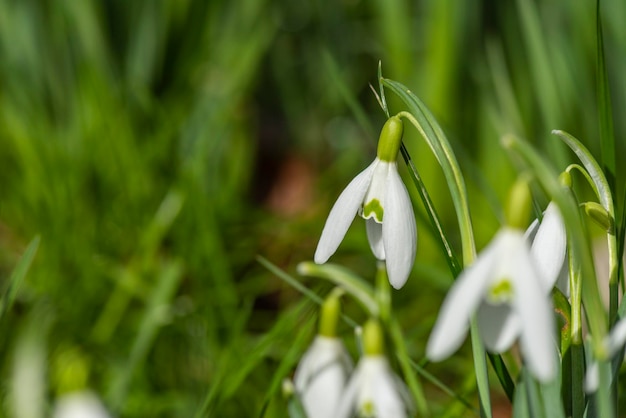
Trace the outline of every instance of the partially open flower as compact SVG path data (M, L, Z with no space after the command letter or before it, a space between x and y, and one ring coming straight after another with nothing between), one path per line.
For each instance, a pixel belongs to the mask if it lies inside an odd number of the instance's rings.
M390 368L386 358L382 355L374 356L365 355L360 361L345 391L335 418L348 418L355 415L361 417L392 418L401 418L409 416L410 402L410 396L404 384L393 372Z
M364 353L343 394L336 415L331 416L339 418L349 418L355 415L359 417L394 418L402 418L410 416L412 405L411 398L405 385L389 366L388 362L384 354L384 338L379 323L371 319L363 328L363 341Z
M460 274L445 300L427 346L427 356L434 361L445 359L460 346L469 327L470 318L476 314L480 334L488 350L497 353L505 352L519 337L523 356L534 376L541 381L550 381L556 374L556 359L554 341L554 321L550 299L544 288L545 282L538 269L522 230L504 226L478 257L475 263Z
M619 350L624 349L624 345L626 344L626 319L621 319L614 325L609 334L604 341L604 346L608 358L612 358ZM585 377L585 391L588 393L592 393L596 391L599 385L599 378L598 362L593 357L589 356L589 360Z
M342 394L353 367L352 362L340 339L327 337L318 335L302 358L296 370L294 377L295 387L308 418L325 418L334 416Z
M378 154L373 163L353 179L339 196L328 217L315 253L314 261L319 264L325 263L337 249L357 213L366 219L367 236L373 253L378 260L385 260L390 282L395 289L401 288L405 283L412 268L415 256L417 236L415 220L410 198L398 172L396 160L402 136L402 123L399 118L393 117L388 120L383 129L379 143Z

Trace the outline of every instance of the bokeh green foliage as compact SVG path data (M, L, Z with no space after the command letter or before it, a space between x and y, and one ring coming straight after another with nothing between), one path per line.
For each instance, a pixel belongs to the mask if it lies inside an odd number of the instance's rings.
M45 349L41 372L47 403L63 392L86 386L98 392L110 408L121 416L255 416L265 407L266 416L282 416L285 410L279 394L281 378L288 376L314 330L314 307L254 260L259 253L293 273L297 262L310 259L330 205L346 182L373 158L377 133L385 118L367 84L376 85L376 64L381 58L385 75L411 87L440 120L456 151L468 179L478 246L489 240L501 217L499 202L515 173L497 142L503 133L522 135L553 157L557 167L570 156L549 134L556 127L583 137L593 152L599 152L594 94L595 42L594 2L516 0L499 2L345 0L340 2L244 0L236 1L74 1L0 0L0 280L6 285L21 253L36 235L42 237L37 254L13 304L0 323L0 405L8 405L17 348L29 341ZM416 198L420 241L414 277L394 299L413 358L420 359L440 301L451 280ZM456 237L455 216L437 164L415 132L406 132L405 141L451 237ZM604 1L608 77L615 92L625 92L626 57L613 52L626 50L623 1ZM362 224L350 231L336 260L373 279L375 265L368 253ZM432 370L459 392L474 391L467 358L454 358ZM464 410L432 386L434 412ZM615 118L616 138L625 137L626 118ZM626 96L613 93L614 109L624 109ZM392 113L400 110L400 101L389 98ZM328 288L310 281L316 291Z

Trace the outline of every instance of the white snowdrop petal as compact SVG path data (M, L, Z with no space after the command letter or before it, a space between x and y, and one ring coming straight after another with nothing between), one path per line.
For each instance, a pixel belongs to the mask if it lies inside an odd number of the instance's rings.
M541 275L543 286L547 293L551 291L557 280L564 264L566 252L566 233L563 221L557 206L551 202L545 210L543 219L537 230L536 234L532 242L531 252Z
M608 342L608 347L607 347L609 355L612 356L619 350L623 347L626 342L626 319L620 319L614 326L611 331L609 335Z
M343 239L356 214L363 202L363 200L373 176L374 170L380 160L376 159L366 169L359 174L351 181L338 198L331 211L328 217L321 235L314 257L314 261L319 264L325 263L336 250Z
M585 377L584 388L586 393L592 393L596 391L599 385L599 371L597 362L593 361L587 367Z
M433 361L438 361L447 357L461 345L469 327L469 323L471 316L480 304L489 282L490 277L498 256L498 235L490 245L485 248L478 257L473 265L465 269L459 276L443 302L440 312L428 342L427 349L427 357Z
M553 311L549 297L542 286L534 265L534 260L526 248L526 243L520 233L520 248L510 260L511 274L515 288L513 306L520 316L521 328L520 342L523 356L530 370L537 379L543 382L552 380L556 373L556 348L554 338L555 329Z
M383 225L377 222L372 218L366 220L366 228L368 240L371 250L375 257L379 260L385 260L385 252L382 233L383 229Z
M495 306L487 303L482 303L478 310L477 319L480 334L486 347L490 352L497 353L501 353L509 349L515 340L519 335L521 329L521 325L518 317L508 304L504 304Z
M407 190L399 175L396 164L391 162L387 177L387 187L383 206L384 214L382 230L388 276L392 286L397 289L401 288L406 282L411 271L415 258L417 238L416 226L413 209Z
M356 400L363 381L363 371L360 362L352 374L348 383L343 392L339 403L336 410L335 415L329 415L338 418L351 418L356 407Z
M394 373L390 368L387 359L383 356L366 356L362 357L345 391L337 413L328 417L349 418L365 408L379 418L403 418L408 416L408 412L411 408L411 403L407 395L408 391L405 385Z

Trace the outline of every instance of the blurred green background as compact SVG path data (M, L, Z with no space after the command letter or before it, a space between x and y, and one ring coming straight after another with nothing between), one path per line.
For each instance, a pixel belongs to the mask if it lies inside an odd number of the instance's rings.
M27 417L24 406L14 405L21 390L43 417L59 395L83 388L94 390L117 417L221 417L286 416L281 387L315 332L315 305L255 261L260 254L293 275L298 262L311 259L327 213L343 187L371 161L384 115L370 89L381 59L383 75L408 85L433 111L453 144L468 182L479 249L492 235L501 220L501 200L515 175L514 166L498 145L501 134L512 132L531 140L562 170L572 158L549 132L556 128L569 131L599 153L595 92L595 1L345 0L341 1L67 0L0 0L0 287L6 291L11 273L29 242L40 235L38 253L11 306L0 319L0 415ZM425 218L417 194L411 191L418 218L419 245L414 275L394 300L412 358L421 361L429 332L451 278ZM607 60L618 140L626 134L626 118L618 117L626 102L626 2L605 0L603 8ZM429 149L409 126L404 139L454 243L456 238L455 218L443 177ZM376 268L365 238L363 223L356 221L332 261L345 265L371 279ZM462 353L427 369L468 399L475 401L471 359L467 346ZM463 416L465 408L431 383L424 383L435 415ZM326 283L304 278L300 280L323 295L330 287ZM20 387L21 366L29 368L32 386ZM345 308L356 320L364 318L350 302ZM392 113L402 110L399 101L388 97Z

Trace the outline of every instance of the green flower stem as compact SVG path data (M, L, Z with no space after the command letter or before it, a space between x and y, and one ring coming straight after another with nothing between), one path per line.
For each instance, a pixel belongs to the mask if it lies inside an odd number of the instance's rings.
M424 417L430 416L428 409L428 405L421 383L413 371L410 358L407 351L402 330L398 322L393 317L387 325L391 339L396 350L396 355L401 369L413 397L416 403L417 416Z
M390 286L385 262L378 260L377 262L376 285L375 296L379 311L380 318L384 322L388 322L390 318L391 308L391 301Z

